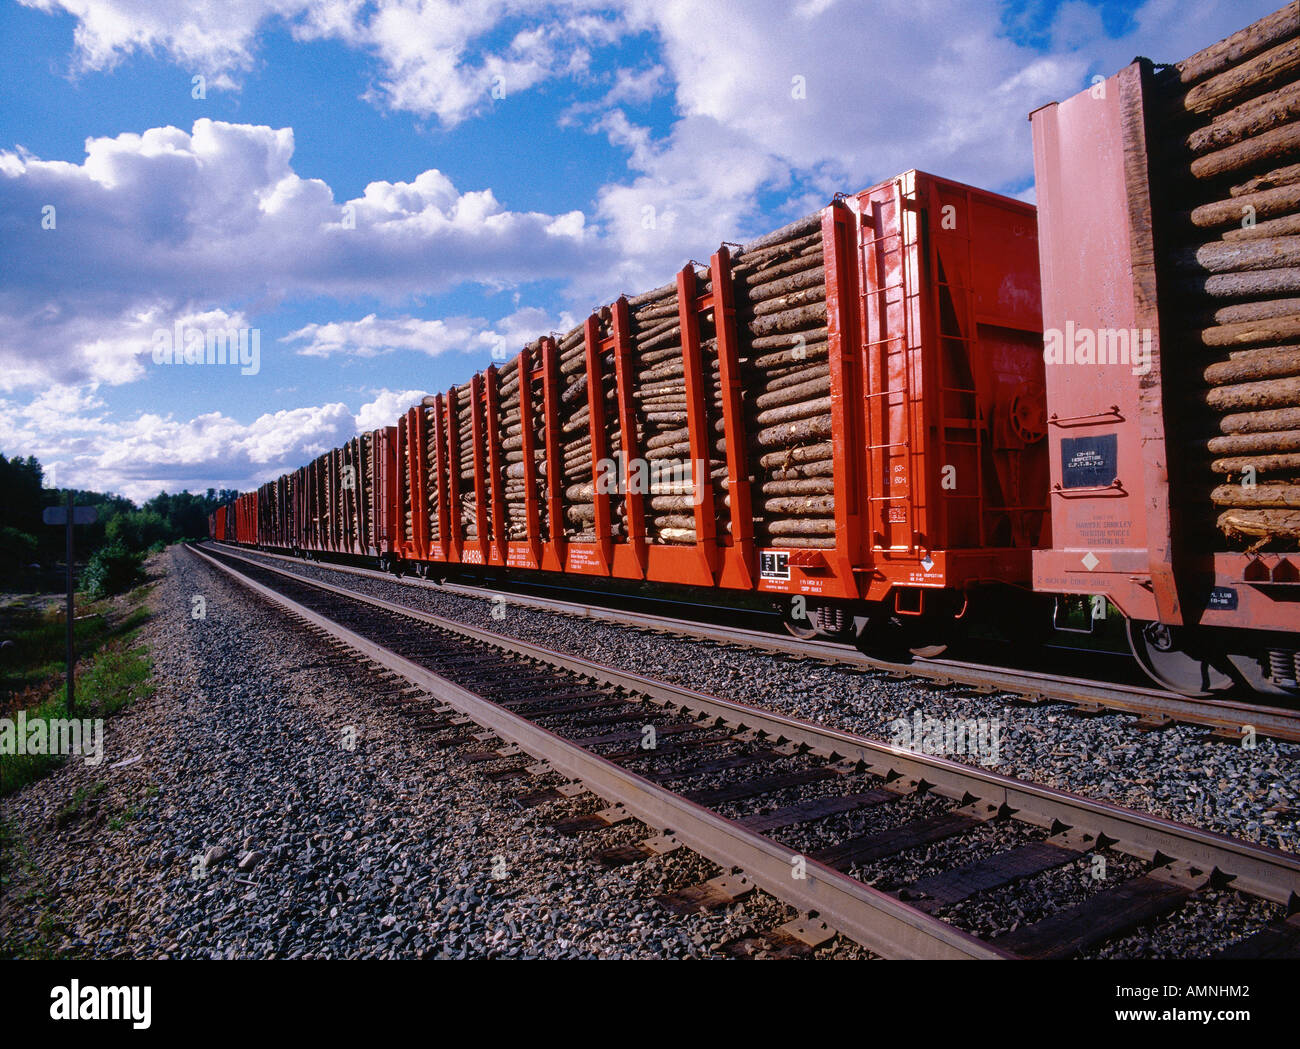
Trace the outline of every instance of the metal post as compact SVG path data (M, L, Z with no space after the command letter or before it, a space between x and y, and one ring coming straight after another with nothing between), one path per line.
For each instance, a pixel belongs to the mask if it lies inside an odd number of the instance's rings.
M74 698L75 646L74 641L74 543L73 535L74 521L74 492L69 488L67 495L66 543L67 581L66 606L66 674L67 678L66 691L66 704L69 715L73 714Z

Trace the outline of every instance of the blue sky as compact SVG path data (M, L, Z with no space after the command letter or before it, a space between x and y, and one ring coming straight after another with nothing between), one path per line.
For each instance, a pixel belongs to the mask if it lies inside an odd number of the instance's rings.
M162 489L251 486L396 415L426 392L441 390L547 330L568 328L597 304L665 282L686 259L775 227L829 200L915 166L1030 200L1033 194L1027 112L1116 70L1137 54L1172 62L1273 10L1277 0L930 2L923 0L605 0L370 0L4 0L0 10L0 328L0 453L38 455L57 483L111 490L142 500ZM261 367L158 365L152 356L158 332L182 329L257 329Z

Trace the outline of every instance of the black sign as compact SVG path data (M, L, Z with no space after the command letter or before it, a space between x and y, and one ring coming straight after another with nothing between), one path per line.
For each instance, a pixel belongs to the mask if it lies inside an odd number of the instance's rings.
M1064 438L1061 445L1062 467L1062 488L1102 487L1109 486L1117 477L1117 433L1075 438Z
M1235 589L1227 587L1214 587L1210 593L1207 608L1214 610L1236 610L1238 606L1238 595Z

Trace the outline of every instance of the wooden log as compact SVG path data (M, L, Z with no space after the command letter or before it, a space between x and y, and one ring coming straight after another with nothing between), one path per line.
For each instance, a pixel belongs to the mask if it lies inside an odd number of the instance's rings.
M679 316L679 309L675 301L667 301L667 302L648 307L637 314L638 322L642 323L666 319L671 319Z
M1184 279L1178 286L1179 293L1191 296L1208 296L1214 298L1239 298L1290 295L1300 293L1300 268L1286 268L1208 275Z
M757 387L759 398L764 394L787 389L829 376L830 371L828 363L823 360L811 363L803 362L784 368L768 370L761 375L761 382Z
M833 494L785 496L764 499L759 504L759 508L762 513L769 516L778 515L793 517L813 517L834 515L835 501Z
M1281 186L1294 184L1300 181L1300 164L1291 164L1256 176L1230 188L1229 192L1231 196L1241 196L1267 189Z
M834 472L834 461L829 459L799 464L793 464L787 468L779 468L769 471L769 477L773 480L795 480L818 477L832 477Z
M677 315L657 321L636 326L631 338L632 347L634 351L640 348L642 341L678 326L680 322Z
M1252 226L1228 229L1222 233L1222 239L1226 241L1242 240L1269 237L1279 237L1300 235L1300 214L1292 214L1256 223Z
M811 329L825 331L826 325L826 305L824 301L785 311L756 318L749 322L745 327L752 336L759 337L780 333L784 334ZM1236 250L1241 251L1240 247L1233 245ZM1291 263L1278 263L1278 265L1287 265Z
M766 523L765 529L770 536L823 536L835 534L835 522L833 518L793 518L774 520Z
M1300 429L1300 408L1288 408L1224 415L1218 420L1220 429L1225 434L1236 434L1278 432L1293 429Z
M829 477L812 477L789 480L777 480L763 482L760 487L761 495L768 496L817 495L833 493L834 487L833 479Z
M655 528L661 530L669 529L694 530L694 517L675 514L668 514L654 517L652 522Z
M1200 157L1193 161L1190 168L1192 175L1198 179L1216 178L1226 174L1255 166L1265 162L1285 159L1300 151L1300 124L1285 125Z
M594 486L592 482L586 483L570 486L565 489L565 499L571 502L580 503L592 502L594 491Z
M732 270L733 276L754 271L801 254L811 247L820 247L822 236L820 228L801 237L770 246L754 252L732 256Z
M1205 393L1205 401L1211 407L1219 410L1240 409L1261 409L1296 406L1300 404L1300 378L1284 378L1260 382L1252 382L1229 386L1213 387Z
M1248 509L1234 508L1225 511L1217 518L1217 525L1226 535L1259 538L1293 538L1300 537L1300 512L1280 509Z
M1230 242L1214 241L1195 248L1176 253L1174 263L1183 270L1196 270L1213 274L1300 267L1300 237L1282 237L1245 242Z
M1204 369L1203 376L1207 383L1214 386L1223 386L1271 378L1300 375L1300 345L1291 345L1233 351L1227 360L1215 362Z
M755 239L743 245L736 254L740 258L758 251L764 248L805 236L821 229L823 208L770 233Z
M792 347L753 358L750 362L751 367L767 372L786 367L797 366L827 358L829 349L827 340L817 341L805 340L802 344L796 342ZM756 344L761 340L753 340L754 349L760 348ZM779 339L787 339L791 337L780 336Z
M1217 117L1209 124L1195 130L1185 136L1182 143L1183 148L1194 155L1208 154L1236 144L1290 122L1300 116L1300 83L1291 83L1257 98L1251 99Z
M1199 336L1203 345L1209 347L1240 347L1282 344L1300 338L1300 313L1294 315L1219 325L1202 329Z
M780 279L807 272L818 267L824 266L824 256L819 242L814 254L783 257L775 257L752 269L741 269L736 272L736 299L742 303L750 298L753 289Z
M1213 473L1233 475L1243 474L1248 470L1253 470L1258 474L1264 474L1284 472L1291 473L1300 473L1300 454L1290 453L1275 453L1275 454L1256 456L1241 456L1216 459L1210 464Z
M1207 452L1217 455L1235 455L1300 451L1300 429L1294 430L1273 431L1212 437L1206 443Z
M1216 506L1250 507L1300 508L1300 486L1280 483L1270 483L1251 486L1238 484L1220 485L1211 491L1211 500Z
M689 428L682 427L661 432L647 439L643 445L646 450L663 447L667 447L686 442L689 435Z
M758 426L763 427L826 415L828 419L831 408L831 397L825 396L786 405L761 411L755 415L755 421ZM826 386L829 388L829 379Z
M819 259L816 264L789 275L770 280L750 286L746 297L752 304L776 298L798 291L820 286L824 289L825 279L825 268Z
M1279 44L1294 36L1297 31L1297 21L1300 17L1300 5L1294 0L1290 0L1278 10L1223 39L1197 52L1175 65L1178 80L1181 84L1189 86L1222 73L1250 58Z
M1228 109L1253 96L1295 79L1300 73L1300 38L1292 36L1272 47L1199 83L1186 92L1176 105L1179 110L1193 114L1206 115Z
M827 374L809 380L773 390L757 397L754 402L756 408L761 409L775 408L798 403L829 393L831 383L828 366L825 370ZM797 379L802 376L790 376L786 378Z
M665 528L659 530L657 538L665 542L683 544L694 544L696 540L696 535L693 527L689 529L681 528Z
M644 417L646 422L658 423L681 424L688 422L687 411L655 411L653 412L647 412Z
M827 442L763 454L758 462L763 469L788 469L791 465L829 460L833 455L833 445Z
M676 294L677 287L675 281L652 290L627 298L628 307L635 310L639 307Z
M754 317L761 317L786 312L817 303L825 304L826 292L824 283L800 290L754 302L751 312Z
M835 549L836 543L834 536L777 536L763 535L768 541L762 544L780 549Z

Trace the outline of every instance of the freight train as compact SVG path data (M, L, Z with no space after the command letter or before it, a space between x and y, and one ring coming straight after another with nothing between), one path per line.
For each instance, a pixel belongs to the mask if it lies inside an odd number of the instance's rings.
M847 639L887 653L935 654L971 621L999 620L1014 637L1042 636L1080 611L1088 622L1108 606L1123 614L1133 655L1153 678L1177 692L1199 696L1241 687L1294 695L1300 670L1300 133L1300 5L1293 3L1181 63L1159 68L1145 59L1031 115L1038 207L915 170L885 181L737 249L726 245L658 290L619 298L567 333L542 336L502 363L218 510L210 523L214 538L304 555L378 559L384 567L419 573L562 573L571 580L630 579L770 597L796 636Z

